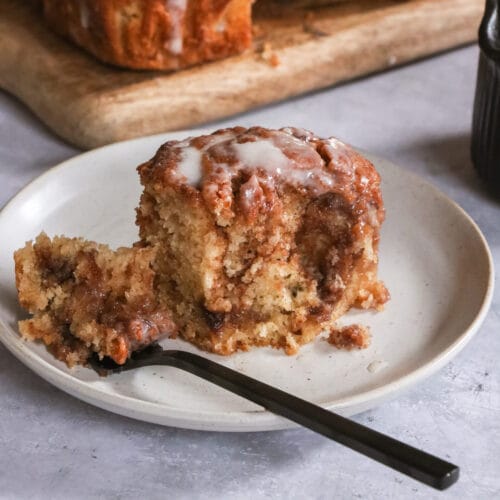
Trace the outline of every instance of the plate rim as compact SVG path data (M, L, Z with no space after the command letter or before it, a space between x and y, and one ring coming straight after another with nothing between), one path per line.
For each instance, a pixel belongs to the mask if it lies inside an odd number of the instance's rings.
M52 385L77 398L100 408L125 416L148 422L188 429L233 432L246 432L285 429L299 426L264 409L241 411L219 412L177 408L120 394L111 394L98 387L89 387L88 383L79 379L49 363L26 346L27 340L13 337L3 319L0 316L0 342L21 362ZM463 208L427 180L379 156L359 150L374 163L380 161L392 168L401 170L415 182L425 186L433 195L452 207L472 228L480 243L486 258L488 278L484 295L473 320L468 326L447 348L442 350L421 366L384 385L354 395L342 398L333 403L324 402L319 404L327 409L350 415L365 411L361 408L364 404L367 409L376 405L378 401L394 397L399 393L435 373L460 352L475 335L484 321L488 312L493 298L495 274L493 257L486 239L477 224ZM210 132L214 129L205 127L193 129L156 134L110 144L78 154L53 166L32 180L11 197L0 211L0 222L7 217L14 204L45 182L46 177L54 175L63 168L71 168L72 163L80 161L82 157L91 156L97 152L105 154L106 150L115 149L149 140L164 141L181 134L190 135ZM361 407L350 414L349 407Z

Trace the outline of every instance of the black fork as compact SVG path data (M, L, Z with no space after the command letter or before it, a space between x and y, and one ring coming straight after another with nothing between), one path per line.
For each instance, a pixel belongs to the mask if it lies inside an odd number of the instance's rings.
M152 345L136 353L123 365L118 365L108 358L100 360L95 355L91 360L91 366L102 375L121 372L147 366L162 365L172 366L184 370L222 387L259 405L276 414L295 422L432 487L443 491L456 482L459 476L459 467L332 412L200 356L189 352L174 350L164 350L158 345Z

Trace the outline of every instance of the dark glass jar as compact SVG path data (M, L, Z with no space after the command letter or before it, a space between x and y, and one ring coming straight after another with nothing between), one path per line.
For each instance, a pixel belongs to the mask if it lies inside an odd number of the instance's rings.
M471 155L475 168L490 190L500 197L500 0L487 0L485 13L479 29L479 40L480 52L473 116L471 148Z

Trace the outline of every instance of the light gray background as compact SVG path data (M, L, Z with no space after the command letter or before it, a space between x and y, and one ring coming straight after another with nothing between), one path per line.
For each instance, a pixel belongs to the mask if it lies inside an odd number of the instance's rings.
M32 373L0 345L0 498L213 498L222 499L287 498L452 498L477 499L500 498L500 292L496 293L484 326L463 352L439 373L392 402L355 417L357 421L460 464L462 473L458 484L441 494L304 429L261 433L233 434L186 431L139 422L97 409L62 393ZM459 203L481 227L489 242L496 262L500 262L500 203L486 195L474 172L469 157L470 125L478 51L476 47L470 47L240 116L217 124L228 125L303 126L323 135L335 135L422 175ZM78 153L47 130L25 107L6 94L0 93L0 206L23 186L53 165Z

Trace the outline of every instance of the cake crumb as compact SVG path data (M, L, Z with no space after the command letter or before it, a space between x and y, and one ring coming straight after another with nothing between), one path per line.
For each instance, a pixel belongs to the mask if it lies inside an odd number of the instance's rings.
M327 339L328 342L339 349L343 349L350 350L355 348L360 349L368 347L370 340L370 333L369 328L361 325L354 324L343 327L332 329Z

